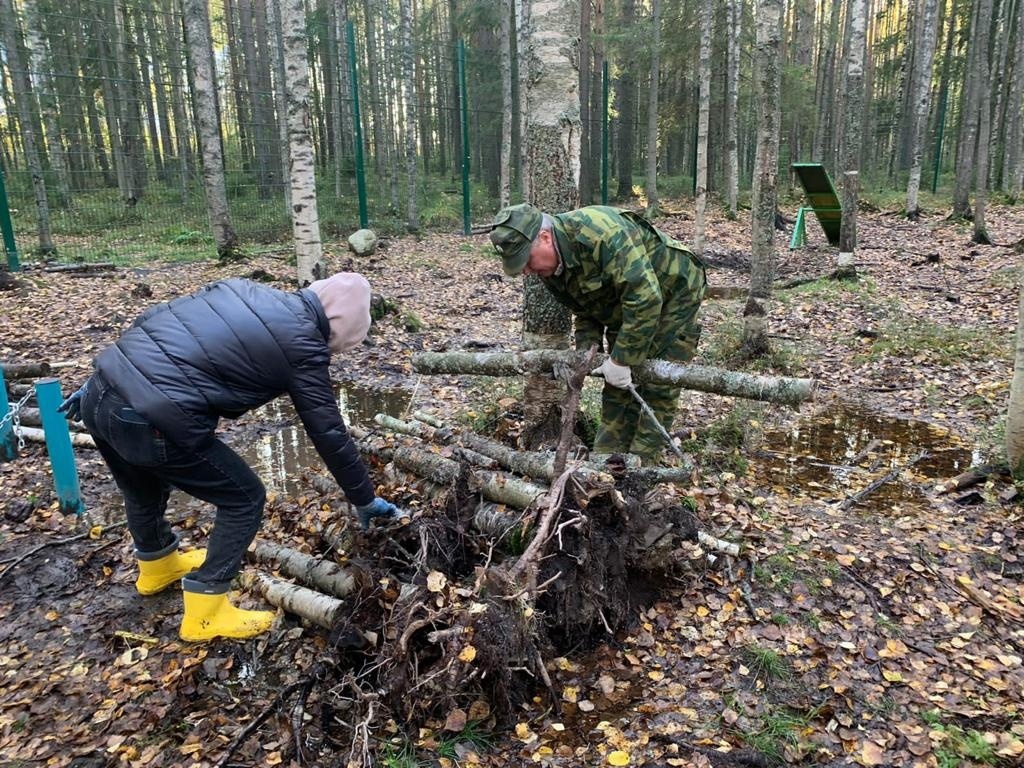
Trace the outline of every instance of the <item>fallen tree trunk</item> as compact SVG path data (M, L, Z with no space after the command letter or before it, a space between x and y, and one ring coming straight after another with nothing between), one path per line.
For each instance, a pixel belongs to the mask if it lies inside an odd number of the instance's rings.
M261 594L270 604L299 616L314 624L327 629L333 628L344 606L343 601L303 587L289 583L260 572L246 572L242 580L247 587Z
M356 580L353 574L336 563L311 556L293 549L262 540L255 540L248 554L258 561L271 564L278 570L291 577L299 579L321 591L340 598L348 595L356 588Z
M795 407L813 397L816 382L811 379L759 375L699 365L674 363L661 360L651 360L633 368L634 380L640 383L676 384L688 389L735 397L773 402ZM493 376L509 376L552 371L556 364L576 365L580 357L578 352L555 350L533 350L524 352L466 352L420 353L413 356L413 369L420 374L463 374ZM602 360L598 356L595 365Z
M19 412L18 418L20 425L31 427L42 427L41 415L38 408L30 407L23 407ZM68 421L68 428L73 433L82 432L86 429L81 422L72 422Z
M6 380L49 377L51 374L51 365L47 362L42 362L38 363L0 363L0 367L3 371L3 375Z
M45 434L43 429L35 427L20 427L18 432L27 442L45 443ZM86 432L73 432L70 434L72 446L77 447L96 448L95 442L90 434Z
M44 267L42 271L46 273L61 273L90 272L115 270L116 266L111 262L94 262L90 263L60 265L56 265Z

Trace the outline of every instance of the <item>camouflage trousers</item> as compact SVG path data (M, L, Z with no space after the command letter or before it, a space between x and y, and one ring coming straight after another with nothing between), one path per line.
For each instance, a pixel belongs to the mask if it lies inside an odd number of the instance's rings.
M656 464L667 446L663 437L648 415L644 414L629 391L606 384L603 389L601 423L595 438L593 453L632 453L640 456L645 465ZM661 319L648 355L648 359L662 359L684 364L694 358L702 327L695 321L705 290L703 270L699 270L700 284L691 290L670 298L663 306ZM677 409L681 386L647 383L636 385L637 391L652 409L666 430L670 430ZM606 329L607 349L614 349L616 334L612 329Z

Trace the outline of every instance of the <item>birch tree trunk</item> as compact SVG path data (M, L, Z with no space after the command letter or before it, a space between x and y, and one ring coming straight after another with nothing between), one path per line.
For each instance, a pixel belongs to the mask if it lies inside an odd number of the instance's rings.
M864 60L866 41L867 0L849 0L848 9L849 44L845 90L845 116L843 134L844 197L841 225L838 264L835 276L841 278L856 278L854 255L857 239L857 197L861 152L861 139L864 86Z
M530 201L544 212L558 213L575 208L578 203L578 184L580 164L580 140L578 74L575 41L578 30L578 6L558 0L533 0L530 5L529 48L520 51L522 67L528 70L529 88L526 92L528 124L524 139L528 152ZM524 278L523 349L568 348L571 319L569 311L555 300L537 276ZM560 423L560 405L564 399L564 385L548 375L526 375L524 397L524 427L520 443L530 449L557 437Z
M739 75L739 40L742 21L742 0L727 0L726 9L726 18L727 54L728 60L727 67L726 110L725 114L726 148L726 177L728 208L729 217L734 220L737 216L739 177L738 134L738 122L737 118Z
M499 37L502 92L502 113L499 168L499 206L503 208L509 205L511 188L512 121L514 112L512 97L511 25L512 4L511 0L501 0L498 5L500 17Z
M764 355L769 349L767 330L767 314L775 268L774 232L778 175L781 63L781 31L783 0L758 0L756 7L756 40L754 60L758 131L752 197L752 265L750 291L743 312L742 345L749 355Z
M190 187L189 170L191 163L191 145L189 137L190 133L184 102L185 89L182 83L182 71L179 58L168 65L171 81L171 107L176 143L176 152L178 160L178 170L179 190L182 204L190 200ZM169 0L163 0L161 7L164 27L164 34L169 47L174 47L170 41L177 41L182 30L174 11L178 7Z
M645 176L645 193L647 200L646 215L653 218L659 215L660 209L657 187L658 145L658 111L660 80L660 38L661 16L661 0L651 0L651 55L650 84L648 94L647 135L647 146Z
M518 90L519 97L518 110L519 124L519 173L520 191L523 200L531 200L533 191L531 186L532 170L530 164L530 154L526 139L529 121L528 112L528 97L530 86L529 74L530 20L530 0L513 0L517 23Z
M284 49L280 3L276 0L266 0L266 11L269 25L268 36L269 53L274 84L273 94L277 124L278 143L281 156L281 176L279 180L284 191L285 210L288 216L292 216L292 193L290 181L290 154L288 136L288 104L283 49Z
M70 177L67 160L61 137L53 79L51 71L53 61L48 42L44 36L40 25L39 10L37 0L24 0L23 7L25 22L26 46L36 86L35 91L38 97L50 166L55 178L59 208L70 209L72 204Z
M1010 388L1005 435L1006 456L1011 471L1016 478L1024 478L1024 267L1019 271L1019 298L1014 367Z
M315 182L315 161L309 127L310 123L309 101L310 95L304 0L283 0L280 5L283 36L283 56L285 67L285 86L287 97L293 237L297 263L298 285L302 287L328 275L322 254Z
M403 83L405 106L404 145L407 182L407 230L416 234L420 228L417 193L418 172L416 131L417 127L415 83L414 70L416 57L413 40L411 0L400 0L400 19L402 43L402 57Z
M1009 128L1007 136L1005 168L1009 178L1008 188L1012 195L1019 201L1024 189L1024 122L1024 60L1024 0L1018 0L1017 5L1016 32L1016 51L1014 60L1012 80L1006 118Z
M206 0L182 0L186 36L194 83L193 95L197 122L197 132L203 164L203 176L210 222L219 258L223 261L234 260L241 256L236 235L231 222L227 200L222 147L218 114L217 89Z
M972 21L970 27L970 38L967 75L963 88L961 101L962 115L958 144L953 206L953 217L966 219L971 217L970 194L976 157L979 110L981 91L988 84L978 83L976 79L978 50L979 46L979 15L981 2L973 5Z
M981 90L979 102L977 152L975 166L975 199L972 242L983 244L992 244L986 229L985 215L986 211L990 155L991 115L991 94L993 86L990 82L991 73L989 40L992 18L993 0L979 0L979 24L977 41L976 74L975 81Z
M25 59L12 0L0 0L0 32L2 32L7 64L11 77L11 84L21 132L21 140L27 168L31 177L36 209L36 220L40 254L47 255L56 252L51 233L50 215L42 159L40 155L38 142L40 138L34 129L33 114L35 107L32 89L25 66Z
M914 91L911 144L911 164L907 189L906 216L913 221L920 219L920 208L918 200L922 170L922 160L930 103L933 63L937 33L938 19L938 0L924 0L916 59L916 73L911 84Z
M703 255L705 242L708 172L708 135L710 108L711 68L711 41L714 16L711 0L702 0L700 7L700 38L699 61L699 103L696 156L695 203L695 217L693 249L698 256Z
M616 108L618 112L617 166L618 176L616 198L621 201L629 200L633 195L633 166L635 143L634 123L636 108L636 77L634 69L636 65L636 55L627 42L619 63L620 71L616 87ZM635 24L636 14L636 0L622 0L621 15L622 28L629 30Z

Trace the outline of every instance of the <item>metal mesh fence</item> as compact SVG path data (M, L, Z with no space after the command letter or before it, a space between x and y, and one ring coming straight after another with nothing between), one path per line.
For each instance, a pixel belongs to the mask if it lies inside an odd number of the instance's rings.
M40 247L40 205L44 205L53 246L60 261L208 257L215 251L207 214L189 45L178 0L0 0L9 11L2 16L4 57L0 69L0 145L14 227L23 257ZM349 3L347 19L340 16L339 3L317 0L306 16L310 77L309 127L315 151L319 217L323 240L342 238L361 226L355 122L360 119L368 226L386 233L406 229L410 189L403 144L407 123L398 9L391 3ZM280 8L276 0L212 0L209 15L228 206L233 227L246 250L286 247L292 232L287 198L288 154ZM445 4L421 5L415 18L412 110L417 151L415 204L422 227L459 230L462 224L461 140L457 50ZM492 34L475 33L465 43L472 221L488 221L496 207L502 108L497 42ZM345 24L352 23L354 47L349 51Z

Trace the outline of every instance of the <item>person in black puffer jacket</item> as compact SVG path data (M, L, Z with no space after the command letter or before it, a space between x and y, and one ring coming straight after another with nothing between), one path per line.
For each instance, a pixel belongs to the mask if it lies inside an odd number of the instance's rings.
M266 495L262 482L242 458L214 435L220 417L234 418L287 392L322 459L356 509L364 528L373 517L396 518L400 513L395 506L378 497L341 416L329 374L330 357L361 344L370 327L370 285L356 273L339 273L295 292L285 292L241 279L227 279L145 311L119 339L95 358L93 376L60 407L70 419L81 416L124 496L128 526L135 545L140 572L136 585L141 594L155 594L181 579L185 606L179 636L188 641L204 641L215 637L248 638L269 630L275 616L274 612L240 610L228 601L227 591L261 522ZM179 552L178 539L164 516L172 486L216 506L216 515L207 550Z

